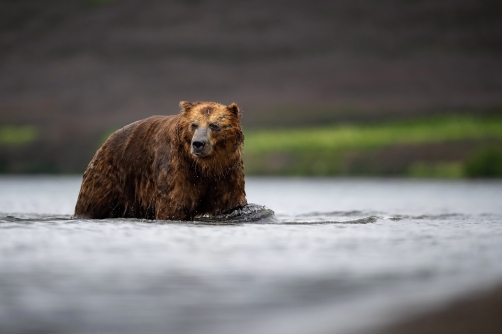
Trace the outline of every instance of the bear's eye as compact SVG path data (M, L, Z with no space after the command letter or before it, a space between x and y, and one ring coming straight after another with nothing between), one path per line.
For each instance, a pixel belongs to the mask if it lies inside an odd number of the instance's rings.
M209 126L212 131L219 131L220 129L221 128L217 125L213 123L212 122Z
M194 123L193 124L192 122L191 127L192 130L196 130L198 127L198 125Z

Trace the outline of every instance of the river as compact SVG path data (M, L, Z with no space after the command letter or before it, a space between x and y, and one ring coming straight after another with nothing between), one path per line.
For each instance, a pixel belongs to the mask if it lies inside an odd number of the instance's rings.
M370 332L379 326L421 311L438 307L456 298L490 288L502 281L502 181L443 181L391 179L283 178L246 178L247 200L275 211L275 216L260 206L251 206L248 211L216 219L203 219L192 222L162 222L129 219L97 220L71 220L82 177L68 176L2 176L0 183L0 333L111 333L298 334Z

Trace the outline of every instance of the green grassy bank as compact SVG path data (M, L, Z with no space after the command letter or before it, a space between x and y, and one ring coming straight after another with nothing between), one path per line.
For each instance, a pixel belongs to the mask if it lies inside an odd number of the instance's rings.
M32 142L36 140L38 136L38 131L36 127L32 126L0 126L0 146L15 146L24 144Z
M398 122L360 123L334 125L322 127L257 130L245 129L244 161L247 175L347 176L392 176L458 178L469 177L502 177L502 117L472 116L461 116L457 115L437 118L425 118ZM42 128L30 126L0 126L0 173L82 173L97 149L110 133L93 133L86 136L76 135L71 132L55 136Z
M245 131L246 137L244 156L247 174L300 175L375 175L454 178L463 177L502 177L502 118L481 118L461 116L451 116L410 121L367 125L339 125L317 128Z

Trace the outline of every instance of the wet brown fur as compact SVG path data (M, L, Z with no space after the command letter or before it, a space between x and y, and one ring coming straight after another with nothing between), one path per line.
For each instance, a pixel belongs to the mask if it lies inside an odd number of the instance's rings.
M181 102L182 113L174 116L155 116L130 124L112 134L94 156L83 176L83 181L74 212L74 217L98 219L122 217L168 220L191 220L195 217L205 215L216 215L247 205L244 187L244 169L241 155L244 138L240 125L240 112L236 104L226 106L211 102ZM219 126L220 131L210 131L211 152L207 157L198 158L191 153L191 143L194 131L192 127L194 123L204 127L211 123Z

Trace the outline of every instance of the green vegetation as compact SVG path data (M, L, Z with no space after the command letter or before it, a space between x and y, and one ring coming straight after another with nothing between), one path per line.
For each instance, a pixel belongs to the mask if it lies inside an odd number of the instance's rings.
M32 126L2 126L0 129L0 146L13 146L30 143L36 140L38 136L38 131L36 127Z
M479 117L451 116L410 121L364 124L347 124L318 128L274 129L262 130L245 130L244 161L247 175L347 176L392 176L425 178L502 177L502 117ZM113 131L107 131L101 136L93 134L85 138L68 138L56 143L38 128L31 126L0 126L0 173L81 173L97 149Z
M431 163L417 162L410 165L408 169L407 175L411 177L418 178L461 178L466 176L465 168L463 164L459 162L445 162Z
M453 177L502 175L494 166L485 171L480 167L475 166L499 161L490 154L472 158L472 151L484 147L487 142L502 142L502 118L478 118L462 116L452 116L411 121L366 125L346 125L318 128L246 131L246 141L244 153L247 174L324 175L394 175L418 177ZM449 146L455 146L457 153L447 158L442 156L441 151L450 152ZM420 154L426 157L425 161L421 161ZM431 148L431 153L427 153L427 147ZM467 160L473 161L466 165ZM433 151L439 152L434 155Z
M322 128L255 131L246 131L246 152L251 153L264 153L280 151L302 152L307 150L326 151L353 149L373 149L389 145L410 144L420 144L471 139L502 138L502 119L477 119L470 117L452 117L409 122L369 125L344 125Z
M472 177L502 177L502 147L484 147L477 151L466 163L465 168L465 172L467 176Z

